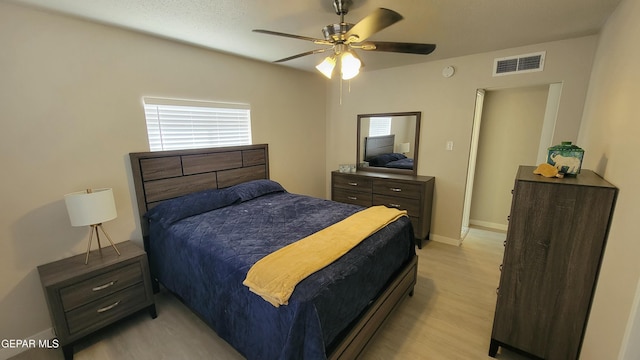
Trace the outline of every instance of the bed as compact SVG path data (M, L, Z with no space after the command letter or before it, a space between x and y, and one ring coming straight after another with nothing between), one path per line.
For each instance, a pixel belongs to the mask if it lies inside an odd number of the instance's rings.
M369 166L390 168L399 169L414 169L414 161L403 154L394 152L395 142L395 135L390 135L365 137L365 161L368 161Z
M289 193L279 183L269 180L268 146L263 144L237 147L193 150L137 153L130 154L138 207L141 218L146 251L149 255L152 277L177 296L224 339L248 359L353 359L359 354L385 319L406 296L412 294L417 274L417 261L410 222L404 216L367 238L337 261L306 278L296 286L287 305L276 307L250 291L241 283L252 264L268 254L362 210L357 206Z

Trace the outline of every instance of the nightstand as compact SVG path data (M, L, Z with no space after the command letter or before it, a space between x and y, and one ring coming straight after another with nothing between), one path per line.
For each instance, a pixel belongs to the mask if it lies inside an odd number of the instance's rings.
M73 345L80 339L114 322L143 309L147 309L153 319L157 317L151 284L147 256L145 252L131 241L116 244L122 255L117 255L113 248L109 247L101 250L95 250L90 253L89 263L85 265L85 254L81 254L65 259L39 266L38 269L55 332L62 347L65 359L73 359Z

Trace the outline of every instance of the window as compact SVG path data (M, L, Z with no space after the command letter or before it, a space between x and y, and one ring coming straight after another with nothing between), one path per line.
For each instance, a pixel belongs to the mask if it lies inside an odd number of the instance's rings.
M391 131L391 117L370 117L369 132L369 136L379 136L390 135Z
M251 133L250 108L248 104L240 104L149 98L143 98L150 150L152 151L185 149L242 145L248 145L252 144Z

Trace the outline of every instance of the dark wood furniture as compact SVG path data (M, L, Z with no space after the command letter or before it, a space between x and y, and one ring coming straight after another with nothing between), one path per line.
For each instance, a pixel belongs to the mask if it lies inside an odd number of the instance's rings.
M130 157L138 206L145 242L148 243L148 224L143 216L148 210L162 201L200 190L223 188L251 180L269 178L268 144L242 146L188 150L131 153ZM357 320L349 326L349 331L343 335L343 339L327 357L331 360L338 359L355 359L391 312L397 307L406 296L412 294L417 277L417 255L390 281L385 290L369 306Z
M384 205L401 209L407 211L412 223L417 246L422 248L422 241L428 239L432 214L432 207L435 178L430 176L421 176L384 173L376 173L361 171L354 173L344 173L332 171L332 200L347 203L364 206Z
M378 136L369 136L365 137L364 160L367 161L371 158L379 155L393 153L395 152L395 133L390 135Z
M254 145L186 150L162 151L130 153L130 160L132 169L135 191L142 231L145 250L149 250L148 222L144 217L147 211L163 201L202 190L226 188L246 181L262 179L269 179L268 145L264 144ZM151 268L152 283L154 292L159 292L159 285L157 280L154 276L153 264Z
M489 354L494 358L500 346L517 349L537 358L566 360L578 358L617 194L617 189L590 170L582 170L578 177L548 178L533 174L534 166L520 166L516 177L501 275Z
M146 253L131 241L116 244L121 253L119 257L112 247L91 251L89 258L89 263L85 266L85 254L81 254L65 259L39 266L38 269L55 332L62 347L65 359L73 359L73 345L81 338L142 309L148 309L153 319L157 316L151 285Z

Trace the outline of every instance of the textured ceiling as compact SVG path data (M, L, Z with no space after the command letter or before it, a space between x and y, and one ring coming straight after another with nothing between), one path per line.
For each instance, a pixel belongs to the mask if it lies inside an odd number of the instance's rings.
M372 70L411 64L593 34L597 33L620 0L354 0L345 21L355 23L378 7L390 8L403 15L405 19L375 34L370 40L433 43L438 45L431 55L417 55L359 51L367 70ZM339 16L335 14L331 0L278 1L273 0L10 0L14 3L37 7L143 32L212 49L268 62L321 47L310 42L255 33L250 30L259 28L317 38L322 38L321 28L326 25L339 22ZM321 53L286 62L281 65L311 71L324 57Z

